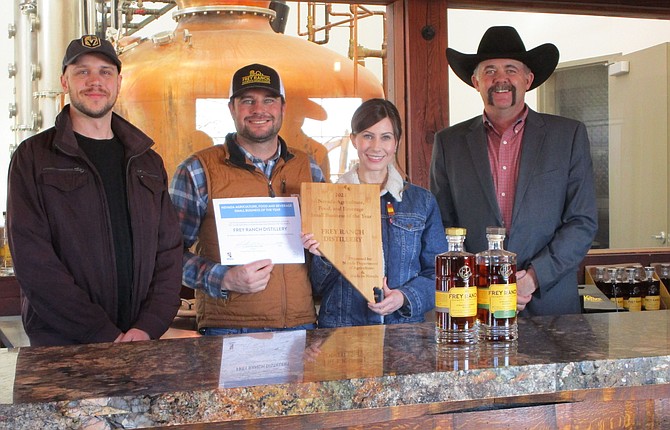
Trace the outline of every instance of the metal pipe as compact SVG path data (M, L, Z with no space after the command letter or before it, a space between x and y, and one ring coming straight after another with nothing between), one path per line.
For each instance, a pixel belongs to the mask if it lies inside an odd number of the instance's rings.
M119 0L111 0L111 4L109 9L110 17L110 25L112 29L116 30L121 27L120 26L120 21L117 12L119 5Z
M322 45L328 43L330 36L329 31L331 27L329 20L329 11L330 5L324 5L324 13L326 25L316 28L316 22L317 6L316 2L307 2L307 32L300 32L301 22L301 2L298 2L297 13L297 36L307 36L307 40L313 43ZM317 41L316 38L316 33L320 31L324 31L325 35L323 40Z
M354 77L353 75L354 94L358 95L358 69L360 65L358 59L358 51L357 43L354 42L353 58L354 64L353 71ZM351 35L350 37L353 37L353 39L357 39L358 29L358 22L357 7L353 5L349 7L353 15L353 25L350 27Z
M84 0L83 3L84 10L84 14L83 29L85 34L96 34L100 37L104 37L104 35L97 34L97 15L96 4L97 0Z
M367 57L378 57L382 59L382 80L387 83L388 66L387 61L387 24L385 11L373 11L364 6L353 4L349 6L349 12L338 12L334 11L331 3L325 3L325 24L321 26L316 25L317 2L308 2L307 11L307 32L300 32L301 22L301 2L298 2L297 15L297 32L298 36L307 36L308 41L319 44L324 44L329 41L330 29L345 25L349 27L350 36L349 41L349 49L348 56L358 65L364 65L364 59ZM383 22L383 37L382 48L379 50L372 50L358 45L358 21L373 16L382 16ZM321 31L325 33L324 40L316 41L316 33ZM329 21L331 17L343 17L346 18L335 22ZM354 68L354 87L356 84L357 72L357 68Z
M325 29L323 39L319 40L316 40L316 35L314 32L314 38L313 42L320 45L326 45L330 40L330 13L331 5L327 4L328 5L324 5L323 12L324 10L324 24L323 28ZM314 10L314 21L316 21L316 4Z

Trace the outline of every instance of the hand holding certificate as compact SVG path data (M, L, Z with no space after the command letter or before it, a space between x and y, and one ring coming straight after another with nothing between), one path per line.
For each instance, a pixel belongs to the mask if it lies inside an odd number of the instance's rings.
M263 259L271 259L273 264L305 263L304 251L300 237L301 221L299 206L297 197L250 197L248 198L229 198L212 200L214 205L221 262L226 265L241 265Z

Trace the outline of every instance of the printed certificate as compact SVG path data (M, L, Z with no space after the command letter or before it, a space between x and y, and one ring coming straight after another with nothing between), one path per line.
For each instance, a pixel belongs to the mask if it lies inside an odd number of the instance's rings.
M274 264L305 263L305 254L300 237L301 227L301 221L298 197L250 197L248 198L229 198L213 200L221 260L221 264L228 265L240 265L263 259L271 259Z

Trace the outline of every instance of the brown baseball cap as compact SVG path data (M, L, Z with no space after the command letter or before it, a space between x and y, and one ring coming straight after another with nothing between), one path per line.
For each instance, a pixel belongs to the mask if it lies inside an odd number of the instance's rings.
M97 53L104 55L107 57L116 65L119 72L121 71L121 62L113 46L110 42L95 35L85 35L80 38L71 41L64 56L62 66L62 71L64 72L67 66L76 61L78 57L84 54Z

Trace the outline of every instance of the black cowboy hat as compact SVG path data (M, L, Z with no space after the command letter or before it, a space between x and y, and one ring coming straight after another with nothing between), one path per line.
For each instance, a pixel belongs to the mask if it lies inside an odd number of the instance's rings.
M547 43L527 51L518 33L513 27L505 26L496 26L488 29L482 37L476 54L464 54L447 47L446 54L448 62L455 74L468 85L473 86L471 78L476 67L482 61L492 59L505 58L517 60L525 64L534 73L534 79L529 90L536 88L549 78L558 64L559 52L555 45Z

